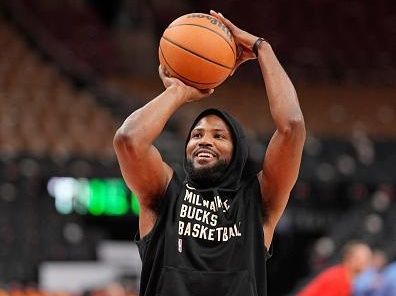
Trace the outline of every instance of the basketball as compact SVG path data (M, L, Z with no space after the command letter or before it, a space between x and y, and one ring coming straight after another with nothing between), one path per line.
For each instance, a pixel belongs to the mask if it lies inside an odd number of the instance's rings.
M170 75L179 79L189 85L201 89L208 89L216 87L226 80L234 67L236 59L236 48L232 34L223 23L211 15L200 13L194 13L180 16L170 24L164 32L161 38L159 48L159 58L161 65L167 69Z

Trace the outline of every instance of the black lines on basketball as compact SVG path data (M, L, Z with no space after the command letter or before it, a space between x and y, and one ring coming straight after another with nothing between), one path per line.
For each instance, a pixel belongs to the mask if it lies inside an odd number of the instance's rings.
M170 64L167 60L163 53L161 46L159 47L160 53L161 55L166 64L167 67L178 76L184 80L191 82L195 84L201 84L207 85L216 84L222 81L208 82L204 82L191 80L185 77L176 71Z
M171 43L176 46L198 57L215 64L222 67L232 70L232 68L222 64L210 59L203 56L186 48L183 46L171 40L164 36L162 36L162 39L166 40L167 42Z
M168 29L179 26L194 26L198 27L203 28L212 32L216 34L225 40L229 46L232 51L234 55L234 58L236 58L236 54L233 47L232 46L228 39L223 36L223 35L212 29L204 26L202 25L195 24L189 23L184 23L182 24L176 24L168 27Z

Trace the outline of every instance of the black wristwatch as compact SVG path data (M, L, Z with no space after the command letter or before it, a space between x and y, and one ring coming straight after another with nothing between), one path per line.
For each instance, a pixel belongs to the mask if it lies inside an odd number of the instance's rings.
M260 47L262 42L266 40L265 39L260 37L260 38L257 39L254 44L252 48L253 53L257 56L255 57L258 57L258 50Z

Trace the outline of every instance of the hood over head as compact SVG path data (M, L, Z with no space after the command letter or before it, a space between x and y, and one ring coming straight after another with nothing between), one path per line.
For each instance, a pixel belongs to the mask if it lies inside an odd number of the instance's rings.
M243 130L239 123L230 115L226 112L218 109L211 108L205 110L198 115L194 121L190 129L185 143L184 168L186 175L186 181L193 186L199 189L218 190L232 191L236 190L240 187L246 166L246 163L248 159L248 148L246 138ZM209 115L215 115L221 118L229 127L232 135L233 145L233 156L224 174L219 179L214 186L214 188L202 188L191 179L186 168L187 159L186 152L186 148L190 138L191 132L193 129L202 118Z

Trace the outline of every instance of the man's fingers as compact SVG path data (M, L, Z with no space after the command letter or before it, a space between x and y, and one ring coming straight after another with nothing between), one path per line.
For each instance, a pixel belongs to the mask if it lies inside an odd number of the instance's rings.
M198 93L199 92L201 97L205 97L211 95L214 91L214 89L204 89L198 90L197 88Z
M159 65L158 71L159 73L160 78L163 80L165 77L166 79L165 71L164 73L165 69L162 65Z
M215 17L218 18L218 12L217 14L214 10L210 10L210 14Z
M215 17L219 19L232 31L235 27L235 25L230 21L221 14L223 13L212 11L214 10L210 10L210 14Z
M214 10L210 10L210 14L215 17L221 20L225 20L226 18L219 12L215 12Z
M171 76L168 70L162 65L160 65L159 68L159 75L165 86L166 83L167 85L167 81L171 78Z
M211 95L214 91L213 87L212 89L201 90L203 91L200 91L206 95Z
M224 23L225 18L224 17L221 13L218 13L212 10L210 10L210 14Z
M165 66L164 69L164 73L166 77L171 77L171 75L167 68Z
M168 72L164 66L160 65L159 68L159 74L161 81L162 79L163 84L165 87L166 89L170 84L170 79L168 75Z

